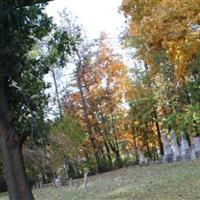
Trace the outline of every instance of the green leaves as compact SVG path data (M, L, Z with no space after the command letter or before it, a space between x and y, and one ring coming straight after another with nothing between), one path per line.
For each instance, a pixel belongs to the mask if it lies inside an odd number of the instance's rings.
M63 134L66 138L72 142L72 144L78 145L82 144L86 136L85 133L76 120L71 117L67 115L64 115L62 119L58 119L53 125L52 128L52 132L53 134L58 136L58 138L60 134Z
M44 4L38 5L33 5L29 7L15 7L10 4L0 4L0 6L4 6L6 12L0 13L0 35L1 49L0 51L2 72L6 81L7 93L9 97L8 103L10 111L12 114L12 124L20 137L27 136L35 136L35 138L43 137L43 131L46 127L44 118L45 116L45 110L47 103L47 98L44 92L47 86L43 80L44 76L47 72L43 57L41 55L36 44L53 29L51 19L43 11L45 7ZM24 6L25 1L20 1ZM35 1L29 1L29 3L33 3ZM14 2L18 5L19 2Z
M79 45L82 40L82 35L81 31L82 31L80 27L75 20L72 15L70 15L66 10L62 10L64 11L60 14L61 18L61 24L58 26L54 25L54 29L52 34L48 43L48 49L49 53L48 57L50 66L51 65L53 65L57 67L64 67L69 60L73 53L76 52Z

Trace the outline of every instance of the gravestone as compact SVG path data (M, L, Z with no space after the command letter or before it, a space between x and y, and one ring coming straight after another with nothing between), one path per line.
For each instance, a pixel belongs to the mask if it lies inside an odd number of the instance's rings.
M196 158L200 157L200 137L199 136L197 137L193 137L194 151L195 156Z
M72 178L70 178L69 182L69 186L71 190L73 187L73 182Z
M172 150L173 152L173 160L176 161L180 161L181 160L181 156L178 144L177 143L176 137L174 131L172 131L171 134Z
M56 178L55 181L55 186L58 188L62 186L61 181L59 178Z
M39 182L39 188L42 189L43 187L43 183L41 179Z
M85 190L87 189L88 185L88 179L87 181L88 177L88 172L84 173L83 186Z
M183 132L181 135L181 156L182 160L191 160L191 151L189 147L188 142Z
M147 164L147 158L145 158L145 157L142 150L141 146L138 144L137 145L137 152L139 160L139 165L142 165Z
M35 188L38 189L40 189L40 191L43 187L43 181L41 175L38 175L36 178Z
M139 149L136 151L138 152L139 160L139 164L142 165L146 164L147 162L146 158L144 156L143 152Z
M164 163L168 163L173 162L173 155L170 143L169 142L167 136L167 134L163 134L163 142L164 152L163 161Z

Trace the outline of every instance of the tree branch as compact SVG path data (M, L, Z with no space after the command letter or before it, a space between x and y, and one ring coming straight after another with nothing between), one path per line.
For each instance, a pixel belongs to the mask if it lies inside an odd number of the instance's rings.
M18 6L22 7L36 5L34 4L46 3L50 1L53 1L51 0L5 0L4 2L14 6Z

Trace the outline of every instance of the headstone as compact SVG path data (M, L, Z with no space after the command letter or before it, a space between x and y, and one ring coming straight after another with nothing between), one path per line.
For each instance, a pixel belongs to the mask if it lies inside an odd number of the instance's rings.
M164 134L163 137L163 141L164 145L163 143L164 151L163 162L166 163L174 162L173 161L173 155L170 143L169 142L167 136L167 134Z
M193 137L194 151L195 156L196 158L200 157L200 137Z
M189 147L188 142L184 134L185 133L182 133L181 138L181 154L182 160L190 160L191 158L191 151Z
M146 157L145 157L141 147L138 143L137 146L137 150L136 148L139 160L139 165L144 165L148 163L148 161Z
M139 149L137 149L138 154L139 158L139 164L142 165L143 165L147 163L146 157L145 159L143 152Z
M69 183L69 189L72 190L73 188L73 182L72 178L70 178Z
M87 174L88 176L88 172L86 172L85 174L84 172L84 176L83 185L84 189L86 190L88 186L88 182L87 178L88 180Z
M40 179L39 184L39 188L42 189L43 187L43 183Z
M180 161L181 160L181 156L179 148L177 142L176 137L174 132L172 130L171 135L172 148L173 154L173 160L176 161Z
M36 181L35 186L36 189L39 189L40 188L39 183L40 182Z
M65 185L65 177L66 179L65 172L65 165L64 165L60 172L60 177L61 185Z
M191 160L194 160L198 157L196 157L194 145L193 144L190 150L191 152Z
M61 181L59 178L56 178L55 181L55 186L58 188L62 186Z
M41 175L37 175L36 179L34 180L36 180L35 184L35 188L37 189L41 189L40 190L43 188L43 183L42 176Z

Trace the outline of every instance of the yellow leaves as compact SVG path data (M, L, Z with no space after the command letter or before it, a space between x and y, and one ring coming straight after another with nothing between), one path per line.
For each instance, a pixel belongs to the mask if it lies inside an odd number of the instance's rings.
M139 28L135 22L134 24L133 20L131 23L130 21L129 32L131 35L137 35L141 32L139 32Z
M196 41L193 37L189 36L188 37L177 40L171 41L163 43L166 49L168 49L167 51L167 55L170 62L175 64L175 73L176 77L183 78L187 73L188 69L188 65L189 61L194 57L199 50L200 49L200 45L199 41Z
M165 49L169 60L175 66L175 73L178 78L183 77L187 74L188 65L190 61L197 53L200 49L199 42L200 31L194 30L193 26L198 25L200 21L200 0L156 0L148 1L128 0L124 0L121 8L126 16L132 17L129 24L129 35L140 35L142 39L141 41L143 45L142 46L139 52L142 58L147 64L151 66L153 65L152 60L148 57L149 53L144 53L144 51L153 53L160 50Z

